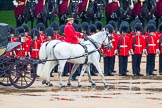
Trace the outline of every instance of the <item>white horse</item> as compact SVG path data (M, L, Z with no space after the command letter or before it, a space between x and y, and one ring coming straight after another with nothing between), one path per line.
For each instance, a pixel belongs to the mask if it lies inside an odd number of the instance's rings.
M62 74L65 64L67 61L75 64L72 70L72 73L75 72L75 71L80 64L84 64L85 62L86 56L83 55L85 55L85 51L83 47L81 45L77 44L70 44L65 42L61 42L56 45L56 42L54 41L50 41L52 42L49 42L46 48L46 52L48 55L47 60L44 65L43 70L42 68L41 73L45 73L46 79L48 82L50 81L49 76L50 78L50 73L54 67L58 64L59 64L58 69L60 85L63 86L62 83L62 77L61 79ZM90 77L90 68L86 68L89 67L89 64L94 64L94 65L98 71L101 77L105 87L108 87L107 82L106 84L105 80L102 70L101 72L100 61L99 63L100 57L99 48L100 48L102 44L107 45L109 45L108 33L106 31L102 31L98 33L97 33L94 35L90 36L88 41L83 42L87 47L88 53L89 51L88 56L87 65L83 65L83 68L81 74L82 76L85 70L86 69ZM70 84L70 78L72 75L69 77L68 84ZM91 80L90 78L90 82L93 84L96 84ZM40 73L38 74L38 70L37 73L39 76L40 74ZM37 69L39 70L41 69Z

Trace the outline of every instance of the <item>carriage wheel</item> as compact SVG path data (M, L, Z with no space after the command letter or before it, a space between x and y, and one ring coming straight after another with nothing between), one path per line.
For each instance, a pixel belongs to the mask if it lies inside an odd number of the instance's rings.
M31 61L27 60L19 60L14 63L13 64L11 67L9 75L9 79L13 86L17 88L22 89L30 87L34 82L36 78L36 74L34 66Z
M0 85L7 86L11 86L12 85L10 81L8 76L8 72L1 71L0 74Z

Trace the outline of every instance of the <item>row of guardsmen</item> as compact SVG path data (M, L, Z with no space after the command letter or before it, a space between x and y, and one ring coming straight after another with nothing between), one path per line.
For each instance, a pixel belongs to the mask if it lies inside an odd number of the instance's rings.
M132 69L133 75L138 76L143 76L140 72L140 67L142 55L143 54L147 55L146 70L146 74L149 75L156 75L153 73L155 66L155 57L158 52L159 56L159 74L162 75L162 22L159 26L159 31L156 31L156 23L154 20L150 20L147 25L147 30L144 34L143 32L143 28L142 24L139 20L134 22L133 27L133 29L130 33L130 27L128 22L123 21L120 25L119 33L116 33L116 25L115 21L112 20L108 22L108 23L105 27L105 29L109 31L109 35L112 35L113 38L112 43L113 46L111 50L107 50L109 49L102 47L101 50L102 54L103 52L104 66L104 72L105 76L113 76L112 72L114 71L115 57L115 55L118 55L119 59L119 75L122 76L127 76L127 72L128 58L131 53L132 57ZM46 28L45 27L43 23L41 23L37 24L36 28L32 29L30 35L29 33L30 29L29 29L28 25L24 24L16 29L12 27L9 27L10 41L11 42L22 42L22 44L18 46L15 50L11 50L13 51L7 53L6 56L10 56L27 57L34 59L39 59L39 50L41 46L44 42L49 41L53 39L58 39L63 41L66 40L66 36L64 35L64 31L65 25L60 25L59 27L59 23L53 22L50 27ZM83 22L82 24L78 25L74 23L73 22L73 26L76 32L81 32L82 36L82 37L79 38L83 38L86 36L90 36L102 30L103 27L102 22L98 21L94 24L89 25L87 22ZM71 70L72 65L67 64L64 70L64 74L62 75L67 75ZM91 66L91 73L92 75L96 75L96 70L94 66ZM80 72L79 68L76 73L76 76L74 73L74 79ZM22 35L24 35L26 39L22 40L21 39Z

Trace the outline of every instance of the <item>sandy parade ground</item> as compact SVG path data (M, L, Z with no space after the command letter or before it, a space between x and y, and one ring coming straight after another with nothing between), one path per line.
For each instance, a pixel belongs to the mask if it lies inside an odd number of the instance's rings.
M91 85L88 81L87 74L84 75L82 82L83 87L78 88L77 81L72 81L72 87L60 88L58 81L57 73L54 73L55 78L51 78L52 82L54 85L53 87L49 87L41 84L42 79L37 78L33 85L29 88L25 89L17 89L12 86L6 87L0 85L0 108L49 108L53 107L58 108L64 108L62 107L69 108L162 108L162 76L160 76L158 71L155 71L156 76L145 76L146 61L145 55L142 60L141 69L141 73L145 75L141 77L133 76L132 75L131 57L129 57L128 70L129 70L128 74L131 76L118 76L118 59L116 56L116 62L115 67L116 73L113 74L116 76L105 76L106 80L110 86L110 89L105 89L102 84L100 76L92 76L92 77L96 83L96 88L92 88ZM158 54L156 57L156 67L158 70ZM67 77L63 77L64 84L67 84ZM101 65L103 69L103 64L101 61Z

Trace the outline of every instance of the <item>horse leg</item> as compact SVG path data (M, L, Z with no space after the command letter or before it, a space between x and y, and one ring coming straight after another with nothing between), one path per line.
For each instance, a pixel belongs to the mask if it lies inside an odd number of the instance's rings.
M78 79L78 87L79 87L83 86L80 84L82 77L83 76L85 71L87 67L88 66L84 64L82 67L82 69L80 75ZM78 64L78 66L79 66L79 65Z
M66 60L63 60L59 62L58 69L58 75L59 83L61 87L62 87L66 86L62 84L62 75L66 62Z
M99 73L99 75L101 76L102 80L103 84L104 82L104 87L107 88L109 87L105 80L103 73L100 66L100 62L98 61L94 63L94 65Z
M69 76L67 85L70 86L71 86L70 80L71 82L72 77L76 71L79 66L79 64L74 64L72 68L70 76Z
M92 79L90 69L90 65L91 64L87 65L86 72L87 70L88 74L89 81L94 88L96 85L94 81Z

